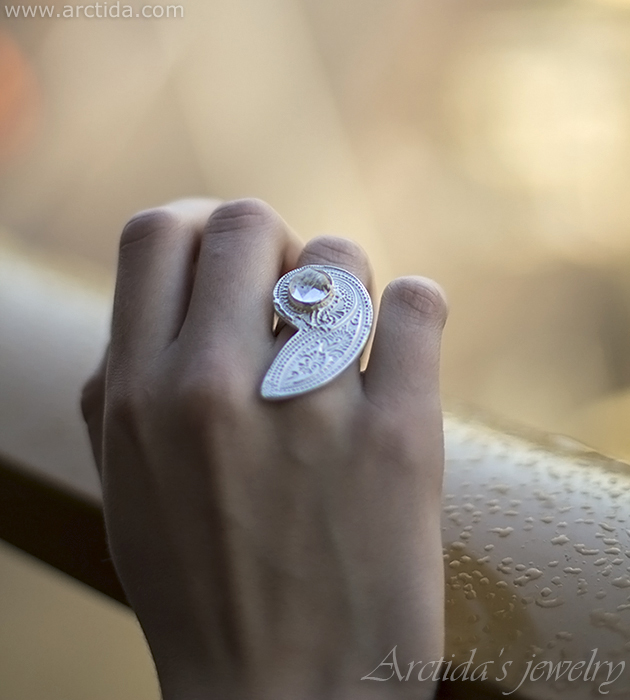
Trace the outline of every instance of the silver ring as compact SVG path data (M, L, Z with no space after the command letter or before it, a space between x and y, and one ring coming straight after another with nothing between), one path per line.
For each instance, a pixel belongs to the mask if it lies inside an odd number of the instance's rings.
M308 265L286 273L274 287L273 302L277 315L297 331L282 348L265 375L261 388L262 397L271 400L282 399L312 391L332 381L359 357L369 338L373 321L373 307L368 291L359 279L344 269L328 265Z

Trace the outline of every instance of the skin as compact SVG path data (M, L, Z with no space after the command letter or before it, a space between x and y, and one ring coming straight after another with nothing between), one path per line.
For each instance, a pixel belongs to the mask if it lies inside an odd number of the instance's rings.
M369 364L363 374L357 362L329 385L305 395L278 402L264 401L258 393L262 378L291 329L273 333L272 288L287 270L309 263L333 264L351 271L370 288L371 274L365 252L345 238L319 237L302 247L280 217L258 199L220 204L211 200L185 200L138 214L125 227L121 239L110 348L100 367L85 387L82 405L102 483L106 524L114 565L151 648L164 700L359 700L433 697L433 683L363 681L395 647L403 674L411 661L440 659L444 650L444 590L440 518L443 465L443 438L438 376L440 339L447 312L443 295L435 283L415 276L394 280L383 293ZM382 666L376 675L387 679L393 669Z

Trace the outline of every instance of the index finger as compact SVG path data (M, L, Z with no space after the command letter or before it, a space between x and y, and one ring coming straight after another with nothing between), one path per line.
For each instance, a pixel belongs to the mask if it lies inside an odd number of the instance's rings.
M117 367L121 363L128 368L143 366L161 352L177 337L185 316L192 284L194 266L202 230L211 214L220 202L212 199L189 199L141 212L132 218L125 227L121 237L117 278L113 314L110 356Z

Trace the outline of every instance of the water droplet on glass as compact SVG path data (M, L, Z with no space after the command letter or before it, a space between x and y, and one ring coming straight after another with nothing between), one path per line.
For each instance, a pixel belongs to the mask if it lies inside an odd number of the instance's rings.
M538 598L535 601L536 605L543 608L551 608L558 607L564 604L564 600L560 598L550 598L546 599Z
M503 538L508 536L515 530L511 527L507 527L503 528L497 527L490 530L489 531L489 532L496 533L499 537Z
M570 540L566 535L562 534L551 539L551 543L555 545L563 545L569 542L570 542Z

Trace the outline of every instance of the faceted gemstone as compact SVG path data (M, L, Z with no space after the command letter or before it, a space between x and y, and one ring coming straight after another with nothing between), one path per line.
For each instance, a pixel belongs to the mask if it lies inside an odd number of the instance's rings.
M332 294L333 286L332 279L324 272L311 268L307 268L294 275L289 284L289 295L292 301L302 307L314 307L320 305Z

